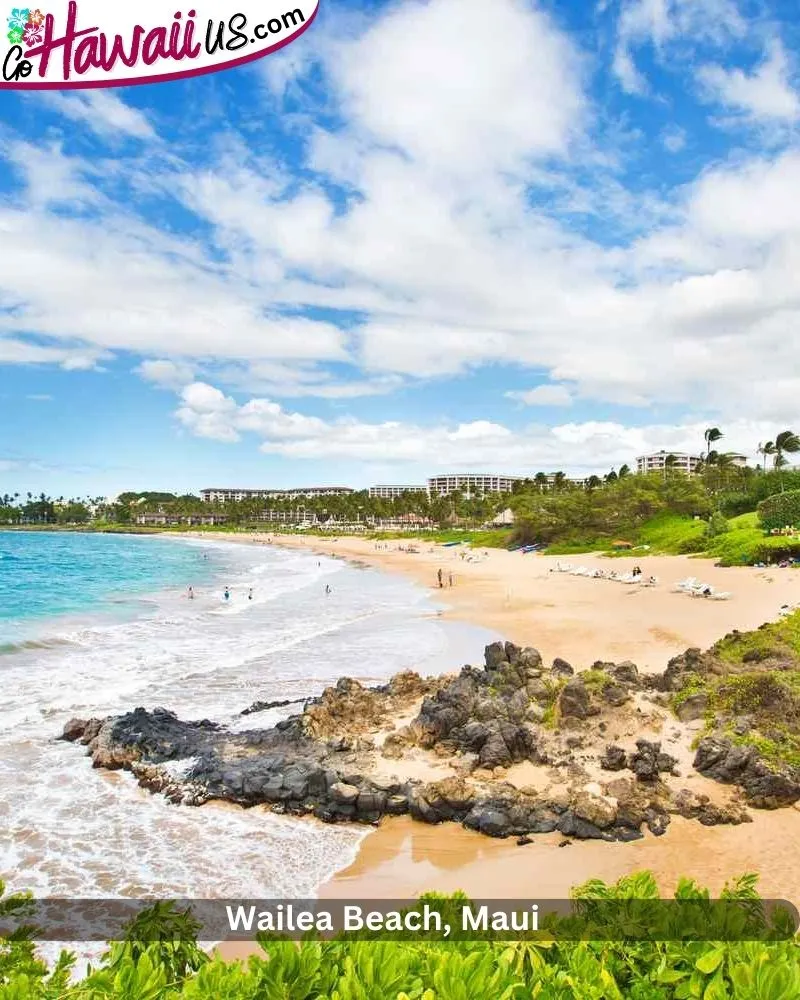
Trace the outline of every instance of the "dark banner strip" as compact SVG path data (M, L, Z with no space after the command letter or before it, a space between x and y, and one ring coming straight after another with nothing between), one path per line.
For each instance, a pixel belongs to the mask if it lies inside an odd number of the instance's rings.
M193 938L206 941L254 941L261 935L275 935L296 940L311 935L328 938L342 934L364 940L411 940L423 938L442 940L640 940L644 941L697 940L739 941L791 939L800 925L797 908L782 900L475 900L425 898L421 900L250 900L58 899L33 899L12 914L0 915L0 938L27 926L39 941L113 941L128 937L148 941Z

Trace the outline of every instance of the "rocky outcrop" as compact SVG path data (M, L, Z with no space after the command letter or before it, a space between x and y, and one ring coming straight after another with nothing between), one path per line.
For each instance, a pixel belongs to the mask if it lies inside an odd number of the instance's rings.
M660 836L675 813L705 822L742 822L743 806L719 807L687 793L674 801L670 785L676 761L658 743L639 738L632 750L608 741L624 729L654 722L645 702L661 698L632 663L596 663L585 677L560 660L547 670L537 649L496 642L486 648L483 668L465 666L456 677L425 679L414 673L399 674L387 684L370 688L346 677L273 727L232 731L208 720L184 721L165 709L137 710L106 720L70 720L62 738L85 745L95 767L130 770L142 786L183 804L198 805L218 798L248 807L262 803L281 813L313 815L326 822L377 823L382 816L407 813L426 823L457 822L493 837L525 838L555 831L567 837L624 840L640 838L645 830ZM763 772L756 758L742 761L704 743L698 751L698 770L725 782L747 785L746 799L750 804L783 803L800 798L800 789ZM548 778L536 787L517 787L509 770L517 765L534 766ZM688 653L672 676L677 677L698 664ZM258 701L243 713L251 715L279 705ZM450 776L431 780L417 775L441 774L445 763ZM400 728L391 728L398 717L412 720ZM608 772L608 780L592 780L592 773ZM385 776L392 768L408 777Z
M800 800L800 782L796 774L772 769L761 758L753 746L734 746L729 739L708 736L699 742L693 764L694 768L702 774L725 784L735 784L741 788L748 804L757 808L773 809L791 805Z

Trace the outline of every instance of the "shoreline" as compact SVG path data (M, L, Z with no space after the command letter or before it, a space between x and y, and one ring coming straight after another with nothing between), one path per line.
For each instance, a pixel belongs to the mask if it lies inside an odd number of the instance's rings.
M546 662L560 656L581 670L598 660L616 661L631 660L644 672L662 671L670 658L692 647L706 649L732 630L749 631L778 618L782 604L800 604L800 573L783 568L717 567L712 560L686 556L617 557L612 567L623 574L639 564L645 577L655 575L660 583L654 588L552 572L559 563L608 570L611 561L597 554L561 557L497 550L474 550L416 541L417 553L408 553L408 540L382 542L378 551L372 541L348 537L332 539L298 535L218 534L216 539L241 544L273 545L345 560L383 572L398 573L410 579L446 606L440 617L480 627L512 642L537 648ZM674 583L692 576L732 595L728 601L710 601L672 592ZM436 579L440 568L445 582L452 571L455 585L439 588ZM182 532L179 537L206 538L203 532ZM461 560L458 553L466 552L474 561Z

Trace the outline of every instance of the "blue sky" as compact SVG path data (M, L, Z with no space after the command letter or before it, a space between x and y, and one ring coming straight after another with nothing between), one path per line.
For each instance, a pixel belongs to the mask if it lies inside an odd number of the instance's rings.
M800 428L800 366L795 340L800 310L800 151L798 147L800 20L795 4L778 0L602 0L598 3L449 0L353 4L323 2L313 27L283 50L247 67L180 82L108 91L0 94L0 490L112 496L120 490L419 481L426 475L461 469L526 474L538 471L603 472L651 449L697 450L709 421L725 429L725 447L755 456L756 445L786 427Z

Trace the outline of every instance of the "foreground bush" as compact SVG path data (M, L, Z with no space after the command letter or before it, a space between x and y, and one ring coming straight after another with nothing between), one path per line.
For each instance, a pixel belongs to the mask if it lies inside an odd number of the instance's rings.
M201 951L194 937L197 929L190 918L162 905L136 919L127 940L113 945L98 969L90 969L82 982L69 982L74 959L65 953L52 971L36 958L30 936L22 932L0 944L0 999L5 1000L155 1000L180 997L201 1000L485 1000L667 1000L689 998L708 1000L789 1000L800 997L800 956L795 938L724 943L709 941L479 941L447 943L430 939L370 942L356 939L285 941L260 937L264 954L252 957L245 963L226 963ZM572 893L586 907L601 905L608 900L653 900L659 897L653 876L642 873L623 878L613 887L594 880ZM721 898L743 901L745 913L770 937L755 888L756 876L744 876L722 893ZM677 900L708 900L708 893L684 879L675 891ZM25 909L26 901L21 895L0 899L0 916ZM154 927L160 932L158 943L144 943L136 936L152 938Z

